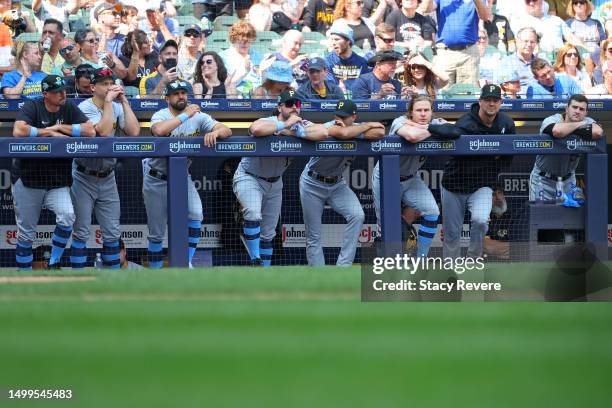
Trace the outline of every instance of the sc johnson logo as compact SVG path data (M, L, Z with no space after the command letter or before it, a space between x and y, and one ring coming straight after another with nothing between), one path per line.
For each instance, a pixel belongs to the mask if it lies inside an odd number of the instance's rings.
M66 152L71 154L80 153L97 153L99 148L98 144L94 143L75 142L71 142L66 144Z
M471 103L464 103L464 109L469 110L471 109L473 102L469 102Z
M51 152L51 143L10 143L9 146L9 153L44 153L46 154Z
M437 104L436 102L436 109L439 110L455 110L456 105L453 103L438 102Z
M247 102L239 101L238 102L234 101L235 102L228 102L228 107L233 108L250 109L251 107L251 102Z
M553 148L553 142L550 140L515 140L513 143L515 149L544 149L548 150Z
M336 108L336 104L334 103L325 102L321 102L320 107L323 110L333 110Z
M159 106L159 102L157 101L149 101L145 100L140 102L140 107L143 108L150 109L148 108L153 108L157 109Z
M370 108L370 103L356 103L357 108L360 110L369 110Z
M482 139L477 139L475 140L470 140L469 143L469 149L472 151L489 150L494 151L499 150L500 146L500 142L498 141L490 141Z
M544 109L544 103L538 102L524 102L521 104L521 108L524 109Z
M256 149L256 142L217 142L215 146L215 151L220 152L254 152Z
M319 151L356 151L356 142L352 141L347 141L345 142L318 142L316 145L316 150Z
M272 109L276 107L277 105L277 103L272 101L263 101L261 104L261 108L264 109Z
M169 149L171 153L178 153L182 151L189 151L191 152L200 150L202 146L201 143L191 143L180 141L176 142L170 142L169 145Z
M416 146L416 151L450 151L455 150L455 141L426 141L424 142L418 142Z
M298 152L302 150L302 144L299 142L277 141L273 141L270 145L272 152Z
M604 103L602 102L589 102L588 104L588 108L591 109L604 109Z
M398 141L399 142L391 142L384 140L378 140L380 141L371 142L371 149L373 152L386 151L400 151L402 147L402 143Z
M553 102L553 109L565 109L567 107L567 103L561 102Z
M380 107L380 109L387 110L396 110L398 105L395 103L384 102L379 105Z
M503 110L511 110L513 108L513 104L512 103L504 102L501 105L500 109Z
M593 149L597 147L597 142L595 141L587 141L579 139L574 139L576 140L567 140L566 143L567 149L572 151L577 150L589 150Z
M8 109L9 107L9 103L7 102L0 102L0 109Z
M219 102L203 101L201 102L200 103L200 107L203 109L218 109L220 105L219 106Z
M114 142L113 145L113 152L155 152L155 143L151 142Z

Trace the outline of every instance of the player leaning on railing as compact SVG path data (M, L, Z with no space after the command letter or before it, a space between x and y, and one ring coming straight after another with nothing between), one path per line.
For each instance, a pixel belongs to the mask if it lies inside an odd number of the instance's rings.
M51 159L17 159L13 171L13 179L17 179L12 186L18 237L16 252L16 259L19 269L30 270L32 265L32 244L36 235L36 230L41 209L43 205L56 214L56 227L53 234L51 257L48 264L49 269L57 269L66 244L69 239L75 219L75 215L70 195L70 186L72 182L71 170L72 160L68 159L51 158ZM43 98L26 102L17 115L13 132L14 137L93 137L96 133L93 125L78 107L66 99L65 81L58 75L48 75L41 82Z

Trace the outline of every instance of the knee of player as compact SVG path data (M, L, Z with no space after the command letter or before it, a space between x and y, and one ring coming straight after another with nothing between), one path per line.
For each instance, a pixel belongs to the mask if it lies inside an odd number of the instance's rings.
M68 227L72 227L76 219L75 211L71 208L63 211L58 211L56 215L57 219L57 224Z
M480 228L488 226L488 217L474 216L472 216L471 223L472 228L477 227L475 228Z
M245 207L244 209L243 207L243 216L245 220L250 221L261 221L262 219L262 215L260 210L248 208L249 207Z
M189 211L188 215L188 219L191 220L196 220L201 222L203 219L203 212L195 211Z

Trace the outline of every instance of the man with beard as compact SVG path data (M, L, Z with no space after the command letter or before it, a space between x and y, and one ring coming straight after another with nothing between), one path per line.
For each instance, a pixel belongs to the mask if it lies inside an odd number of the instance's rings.
M242 207L244 222L244 232L243 241L254 266L270 266L273 252L273 239L276 234L276 228L280 214L282 202L282 175L291 163L291 157L244 157L239 164L233 178L233 190ZM272 116L259 119L250 126L249 132L253 137L278 136L289 136L309 140L323 140L327 138L328 132L325 126L307 121L299 116L302 101L294 90L287 89L280 94L278 105Z
M51 257L48 264L49 269L59 269L61 257L72 230L75 215L70 195L72 159L25 159L15 160L13 164L13 179L16 180L12 186L16 221L18 232L18 240L16 250L17 267L22 270L30 270L32 266L32 244L36 236L36 231L42 205L56 214L56 227L53 234ZM47 75L41 83L43 99L27 101L17 115L13 132L13 137L28 137L32 140L37 137L95 137L95 130L93 125L76 105L66 99L65 82L59 75Z
M350 99L352 85L361 75L370 71L366 60L352 51L352 46L354 42L353 37L353 29L343 22L335 22L330 31L330 37L333 48L332 52L328 53L326 59L328 67L328 74L326 79L334 81L342 90L346 97Z
M498 175L502 168L511 165L512 156L480 156L454 156L445 164L441 190L444 237L443 249L444 257L458 258L460 254L460 240L466 206L471 215L470 240L467 257L474 258L481 257L483 252L483 241L488 228L488 221L492 205L492 187L496 184ZM502 100L501 89L498 85L485 85L482 89L479 101L473 104L470 111L459 119L456 124L462 135L504 135L516 133L514 122L508 115L500 112ZM477 139L469 142L480 146L481 140Z
M102 261L105 268L119 268L120 204L114 169L117 160L113 158L93 158L78 158L73 161L73 181L71 192L76 216L70 255L72 267L77 269L86 267L87 255L86 243L89 237L92 215L94 211L101 229L103 242ZM93 97L80 103L78 108L93 122L97 137L114 137L118 127L124 136L138 136L140 129L139 123L125 95L123 87L115 84L112 69L100 68L92 72L90 77L93 93Z
M197 137L204 133L204 146L213 147L218 139L223 139L231 136L231 130L208 115L201 112L198 104L188 104L188 94L192 93L191 86L184 80L175 80L168 83L165 90L165 98L169 107L156 112L151 118L151 131L154 136L161 137ZM143 195L147 216L149 233L148 240L148 248L149 268L161 268L163 264L163 251L162 242L166 231L167 219L167 183L168 177L167 158L148 158L143 160ZM189 263L190 267L200 236L201 224L203 217L202 203L193 181L189 175L188 184L188 207Z

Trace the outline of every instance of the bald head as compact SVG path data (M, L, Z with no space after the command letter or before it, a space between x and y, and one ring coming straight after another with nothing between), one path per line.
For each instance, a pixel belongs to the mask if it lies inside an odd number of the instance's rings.
M296 30L288 30L284 35L282 39L282 43L280 52L286 57L291 60L295 59L298 55L302 44L304 40L304 38L301 32Z

